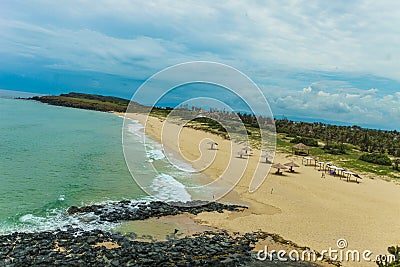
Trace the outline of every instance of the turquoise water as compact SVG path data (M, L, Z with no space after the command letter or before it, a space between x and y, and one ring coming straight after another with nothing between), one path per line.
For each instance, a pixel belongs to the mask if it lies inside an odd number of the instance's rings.
M32 101L0 98L0 234L15 231L29 231L49 229L80 223L76 218L66 217L65 210L72 205L82 205L122 199L148 199L147 195L134 182L125 163L121 142L121 130L123 119L113 114L47 105ZM154 142L147 142L148 153L134 159L137 164L136 173L149 174L143 163L150 161L160 165L162 170L149 184L154 186L153 191L159 194L161 200L173 195L177 199L189 200L191 196L185 193L181 183L189 175L168 166L161 151L161 145ZM136 122L132 121L125 126L132 128L132 149L140 145L144 129Z

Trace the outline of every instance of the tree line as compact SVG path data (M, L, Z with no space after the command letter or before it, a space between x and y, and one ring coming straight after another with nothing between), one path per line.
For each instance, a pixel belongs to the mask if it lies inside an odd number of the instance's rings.
M281 120L275 120L276 129L278 133L285 133L294 137L299 136L308 137L322 140L327 145L335 143L340 144L348 143L357 146L362 151L372 153L376 152L381 153L386 153L390 155L400 157L400 133L396 130L389 131L389 130L368 129L357 126L344 126L332 125L319 122L310 123L304 122L297 122L286 119Z
M248 127L258 128L262 125L271 125L275 123L277 133L285 133L292 137L307 137L321 140L329 147L334 147L338 144L348 143L358 147L362 152L375 153L373 152L386 153L390 155L400 157L400 134L397 130L387 131L389 130L368 129L357 126L340 126L317 122L310 123L306 122L295 122L286 118L282 119L273 119L269 117L256 116L250 113L235 113L228 111L213 109L206 110L194 107L190 107L181 105L180 109L189 111L202 112L217 120L220 119L234 120L238 118ZM71 92L71 93L58 96L50 96L34 97L30 99L54 105L96 110L103 111L112 111L125 112L128 106L129 100L116 97ZM152 107L152 111L162 112L166 116L173 108ZM134 103L136 110L145 107L137 103Z

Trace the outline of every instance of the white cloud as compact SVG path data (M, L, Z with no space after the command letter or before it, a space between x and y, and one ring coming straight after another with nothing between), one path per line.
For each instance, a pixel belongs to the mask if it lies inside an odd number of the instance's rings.
M361 120L365 122L390 117L386 123L399 123L399 108L400 95L397 88L386 89L385 93L375 88L373 83L356 89L345 81L318 77L311 81L315 71L323 71L333 76L338 73L354 73L400 79L400 38L400 1L375 1L371 0L341 1L259 1L243 2L231 0L222 2L210 1L121 1L102 0L95 3L88 1L62 1L38 0L34 1L3 1L0 11L0 53L32 60L41 59L45 67L80 71L89 70L143 79L167 66L191 60L212 60L226 63L238 68L257 81L273 84L274 91L264 90L277 111L282 112L286 109L293 113L297 109L306 114L352 121ZM304 73L304 77L289 77L292 70Z
M400 123L400 101L399 92L387 95L376 95L377 89L351 94L334 92L330 93L322 91L318 91L318 93L313 92L306 94L302 91L295 92L287 89L281 93L288 96L280 97L271 97L268 99L271 104L276 115L285 115L305 118L310 117L318 119L323 118L328 118L331 120L359 124L369 125L379 127L396 128ZM263 90L268 94L268 89Z
M330 93L329 93L322 91L318 91L317 95L319 96L326 97L330 97Z
M26 22L26 26L22 34L35 35L37 31L31 27L40 27L40 31L57 31L68 33L74 33L81 38L87 30L90 33L83 40L91 39L95 42L90 45L104 49L110 43L115 50L121 50L128 58L140 54L145 57L152 52L159 57L159 63L148 63L155 68L170 65L172 58L181 59L192 58L204 60L211 58L226 60L235 59L238 67L241 61L250 61L261 65L269 62L307 69L351 71L370 73L400 79L399 69L400 41L397 37L400 33L400 1L383 2L368 0L364 1L342 2L279 1L245 2L229 1L221 3L213 1L206 2L192 1L118 1L105 0L94 3L86 1L55 2L51 1L35 1L24 3L19 7L17 3L7 5L3 12L5 18L15 17ZM127 41L145 37L155 40L157 44L136 43L146 48L126 49ZM54 39L70 46L70 51L81 47L73 45L72 41L55 34ZM108 41L101 45L104 40L97 35L114 37L121 40ZM28 15L22 15L27 8L31 11ZM7 36L13 41L20 36ZM57 44L50 43L49 46L57 48ZM11 23L5 23L2 27L2 32L6 26Z

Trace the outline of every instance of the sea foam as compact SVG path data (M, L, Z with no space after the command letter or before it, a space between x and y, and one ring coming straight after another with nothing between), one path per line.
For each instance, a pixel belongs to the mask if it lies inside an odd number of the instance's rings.
M155 197L162 201L181 201L185 202L191 200L191 196L186 190L184 185L176 180L170 175L161 173L154 179L151 185L152 189L156 192Z

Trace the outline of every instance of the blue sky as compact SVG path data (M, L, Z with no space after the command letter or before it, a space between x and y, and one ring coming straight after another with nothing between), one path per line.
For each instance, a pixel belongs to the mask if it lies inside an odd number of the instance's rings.
M1 0L0 5L0 88L50 94L55 94L76 91L114 95L130 98L137 87L154 73L174 64L196 60L220 62L235 67L253 79L265 94L274 114L300 118L311 118L345 122L381 128L400 129L400 1L322 1L114 1L110 0L90 1L13 1Z

